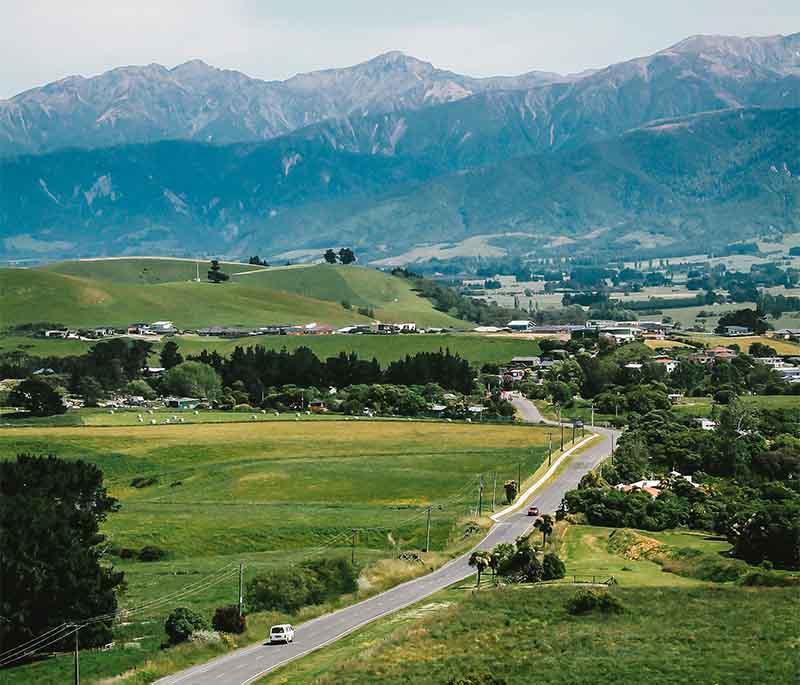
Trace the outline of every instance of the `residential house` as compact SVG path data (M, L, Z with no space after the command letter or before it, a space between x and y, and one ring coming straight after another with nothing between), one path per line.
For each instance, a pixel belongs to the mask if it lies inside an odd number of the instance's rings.
M167 335L176 333L177 329L172 321L156 321L149 325L150 333L156 335Z
M527 320L514 320L507 323L507 328L514 332L530 332L535 331L536 325L533 321Z
M667 373L670 374L678 367L679 363L678 361L668 356L658 356L651 359L652 363L663 365Z
M753 331L748 327L741 326L735 325L724 326L723 335L731 337L752 335Z
M787 365L776 369L777 372L785 382L792 383L800 383L800 367L791 366Z
M195 409L205 401L201 399L185 397L170 397L165 400L165 405L169 407L181 409Z
M711 431L715 430L717 426L717 422L707 418L695 418L695 422L699 425L702 430L707 431Z

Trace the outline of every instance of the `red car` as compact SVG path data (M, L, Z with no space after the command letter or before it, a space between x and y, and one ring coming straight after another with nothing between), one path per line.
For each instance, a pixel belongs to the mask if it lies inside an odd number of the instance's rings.
M530 506L527 511L527 516L539 516L540 514L539 508L535 506Z

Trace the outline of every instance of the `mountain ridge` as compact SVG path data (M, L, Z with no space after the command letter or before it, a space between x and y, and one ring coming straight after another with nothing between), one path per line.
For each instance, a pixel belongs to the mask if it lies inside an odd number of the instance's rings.
M532 115L540 119L536 135L552 147L575 140L576 144L626 129L654 118L736 106L800 106L800 35L766 37L694 36L656 53L570 76L534 71L519 75L476 78L441 69L398 51L390 51L354 66L298 74L284 81L257 80L237 70L213 68L199 59L168 68L157 64L119 67L92 77L72 76L0 101L0 155L43 152L70 146L94 147L177 138L222 143L259 141L281 136L324 121L404 111L412 112L465 99L524 93ZM658 96L665 89L675 95Z

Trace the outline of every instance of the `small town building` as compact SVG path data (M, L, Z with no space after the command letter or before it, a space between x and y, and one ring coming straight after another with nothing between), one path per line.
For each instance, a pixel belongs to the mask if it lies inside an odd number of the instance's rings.
M753 331L748 327L741 326L735 325L724 326L723 335L731 337L752 335Z
M652 363L659 364L664 366L668 374L672 373L678 366L679 362L667 356L657 356L651 360Z
M506 327L513 332L530 332L536 329L536 325L534 322L529 320L513 320L508 323Z
M188 410L196 409L199 405L203 403L203 399L184 397L179 398L177 397L172 397L165 400L165 405L169 407L181 409L190 409Z
M696 418L695 421L703 431L711 431L715 430L717 426L717 422L707 418Z
M152 323L149 327L150 333L158 335L170 334L175 333L177 329L172 321L157 321Z
M524 368L532 368L540 366L541 361L540 357L536 356L517 356L512 358L511 365Z

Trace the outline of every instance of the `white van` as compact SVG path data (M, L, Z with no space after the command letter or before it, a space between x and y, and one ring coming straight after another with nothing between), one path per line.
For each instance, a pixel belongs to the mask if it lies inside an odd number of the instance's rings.
M287 644L294 641L294 630L291 624L279 624L281 625L272 626L269 633L268 640L269 645L282 642Z

